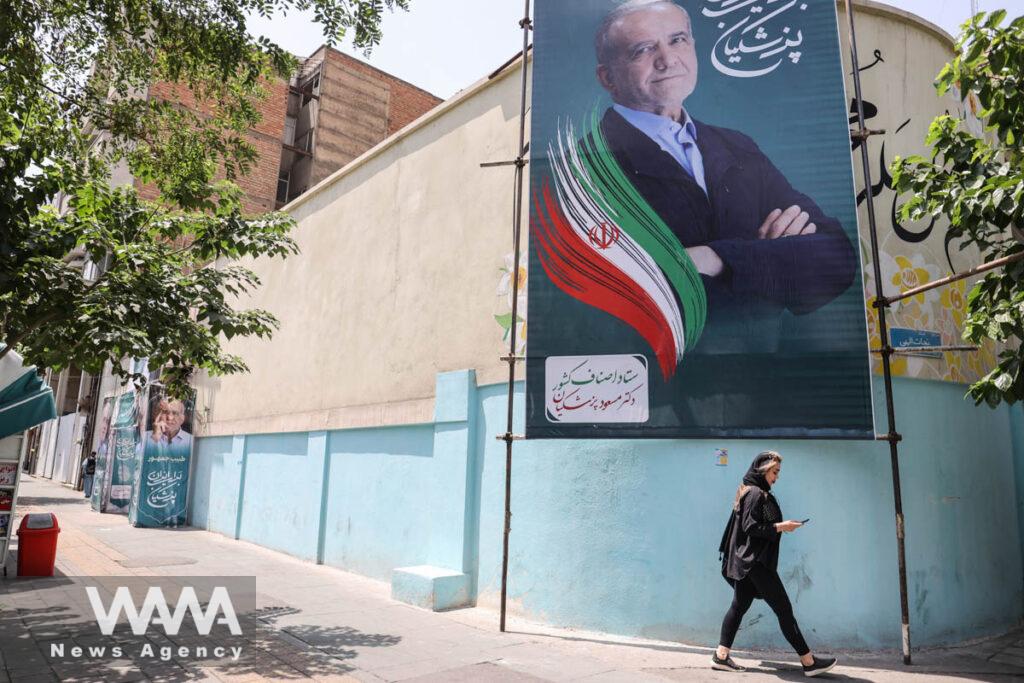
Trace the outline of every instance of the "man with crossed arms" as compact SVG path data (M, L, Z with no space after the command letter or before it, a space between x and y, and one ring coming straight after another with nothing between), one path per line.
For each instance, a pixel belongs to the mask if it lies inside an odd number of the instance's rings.
M698 64L689 13L670 0L630 0L609 12L595 35L598 79L615 103L602 118L601 129L614 156L643 197L675 233L702 275L708 298L709 319L698 353L773 352L778 342L780 313L785 309L796 315L814 312L850 287L857 270L856 252L837 219L825 215L812 199L796 191L750 138L739 132L692 120L683 105L698 85Z

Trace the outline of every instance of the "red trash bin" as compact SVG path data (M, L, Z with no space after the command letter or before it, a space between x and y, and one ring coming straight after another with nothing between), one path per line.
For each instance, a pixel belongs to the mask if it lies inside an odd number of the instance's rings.
M58 535L60 531L56 516L52 513L35 513L25 515L17 532L18 542L17 576L53 576Z

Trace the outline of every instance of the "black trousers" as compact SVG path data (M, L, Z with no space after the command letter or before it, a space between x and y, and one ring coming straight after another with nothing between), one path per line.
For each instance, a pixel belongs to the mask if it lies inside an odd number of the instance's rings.
M777 572L760 564L755 564L746 577L735 584L733 601L723 621L720 640L720 646L731 648L743 618L758 593L766 601L777 617L784 636L800 657L811 651L801 633L793 612L791 603Z

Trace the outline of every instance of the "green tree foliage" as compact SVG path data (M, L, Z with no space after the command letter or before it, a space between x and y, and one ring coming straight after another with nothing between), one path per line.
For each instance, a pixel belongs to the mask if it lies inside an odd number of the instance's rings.
M288 256L298 249L289 234L294 222L285 214L243 215L240 190L234 181L259 160L244 136L260 119L257 106L269 78L288 77L296 65L293 57L267 40L248 35L245 17L311 9L331 44L350 34L355 45L368 50L379 41L383 10L408 7L404 0L0 0L0 333L0 357L13 347L39 367L63 368L73 364L95 374L110 359L120 375L119 359L149 357L151 367L168 365L165 380L172 392L181 394L197 367L216 375L246 371L243 359L222 352L220 340L238 335L268 337L278 324L268 311L234 309L231 303L261 283L238 259ZM149 84L177 83L181 93L204 106L191 108L145 96ZM159 201L143 201L132 186L111 186L118 169L160 189ZM107 267L98 277L86 279L80 266L82 256Z
M1006 11L979 14L966 23L956 46L957 57L940 72L935 85L941 96L956 87L964 96L973 91L983 108L979 115L987 124L985 138L975 137L954 116L941 116L933 122L926 142L932 149L930 158L914 157L895 160L892 169L896 190L911 196L901 209L904 218L948 217L950 236L963 246L976 245L985 261L1024 253L1024 140L1024 16L1006 24ZM1008 346L999 356L997 367L970 388L968 395L995 408L1002 400L1011 404L1024 397L1024 354L1019 345L1024 336L1024 262L1019 261L1003 269L991 271L970 291L964 339L979 344L987 338Z

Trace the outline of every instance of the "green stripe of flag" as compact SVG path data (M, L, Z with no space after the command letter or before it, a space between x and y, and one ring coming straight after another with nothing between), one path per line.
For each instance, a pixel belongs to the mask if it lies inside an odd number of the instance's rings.
M577 143L579 154L595 187L581 178L577 178L597 205L624 231L648 253L662 270L678 295L683 311L686 349L691 350L700 338L706 321L707 311L706 294L701 277L693 261L670 228L639 193L613 156L600 129L598 112L596 108L591 112L590 131ZM570 164L574 173L579 172Z

